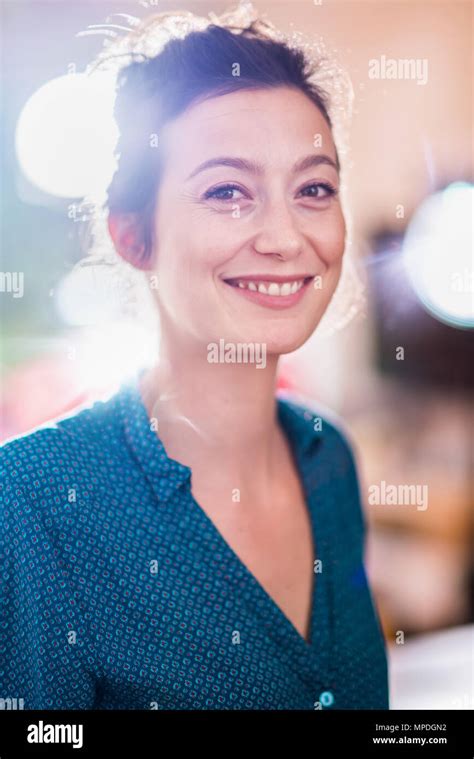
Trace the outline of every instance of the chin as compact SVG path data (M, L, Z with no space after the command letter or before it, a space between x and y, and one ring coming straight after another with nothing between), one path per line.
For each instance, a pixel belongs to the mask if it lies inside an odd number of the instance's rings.
M247 337L245 341L265 344L267 355L283 355L291 353L295 351L303 345L311 336L316 328L317 323L312 323L305 327L301 325L301 320L295 319L288 324L278 323L270 325L266 328L261 328L253 332L254 338ZM249 335L253 333L249 331Z
M276 341L271 342L267 341L267 354L284 355L289 354L297 350L306 343L312 333L308 333L303 336L289 340L282 341L281 339Z

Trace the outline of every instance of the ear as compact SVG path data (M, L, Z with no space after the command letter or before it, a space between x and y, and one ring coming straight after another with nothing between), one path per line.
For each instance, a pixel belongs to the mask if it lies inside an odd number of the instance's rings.
M109 214L108 219L108 229L115 248L117 252L122 258L135 267L142 270L152 270L152 253L148 239L144 227L143 217L137 213L119 213L117 214Z

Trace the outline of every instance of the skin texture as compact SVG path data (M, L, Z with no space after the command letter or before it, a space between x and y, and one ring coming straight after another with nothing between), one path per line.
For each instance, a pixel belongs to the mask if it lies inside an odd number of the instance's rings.
M296 350L310 337L328 306L340 276L345 240L345 224L338 194L330 197L323 187L306 189L320 182L339 188L338 170L326 162L293 174L293 164L308 156L324 156L336 163L336 152L330 129L317 107L299 90L283 87L266 90L246 90L196 103L165 127L160 139L167 159L156 199L153 230L154 244L148 272L158 280L156 295L162 333L159 365L147 372L140 388L150 416L158 419L158 432L169 456L191 467L193 495L229 543L304 637L308 632L315 552L303 494L289 446L275 416L275 382L279 356ZM254 274L321 276L322 288L309 287L301 300L290 308L275 310L250 302L222 279ZM257 343L266 345L266 367L258 370L254 364L208 363L208 344L224 339L226 343ZM109 228L119 254L133 261L133 215L109 219ZM262 165L261 175L227 166L213 167L188 178L204 161L220 156L239 157ZM204 193L231 182L239 187L216 198L206 198ZM231 496L236 487L241 491L238 505ZM321 146L315 147L315 135L321 135Z

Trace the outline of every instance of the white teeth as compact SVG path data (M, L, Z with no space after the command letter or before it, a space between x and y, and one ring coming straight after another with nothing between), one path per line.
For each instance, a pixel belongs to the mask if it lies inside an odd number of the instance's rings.
M304 285L304 280L298 280L300 281L287 282L279 284L274 282L269 283L246 281L237 281L237 285L239 288L248 289L252 291L256 291L273 296L285 296L296 293Z

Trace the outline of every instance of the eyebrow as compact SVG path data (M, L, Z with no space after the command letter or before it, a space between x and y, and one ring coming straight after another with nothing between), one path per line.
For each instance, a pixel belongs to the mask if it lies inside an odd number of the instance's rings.
M264 174L264 167L259 163L246 159L235 157L221 156L210 159L200 164L188 177L186 181L188 181L200 173L208 169L218 166L226 166L258 175ZM293 166L291 172L295 174L303 171L323 164L331 166L339 173L340 168L338 159L335 161L327 155L323 154L316 155L312 154L296 162Z

